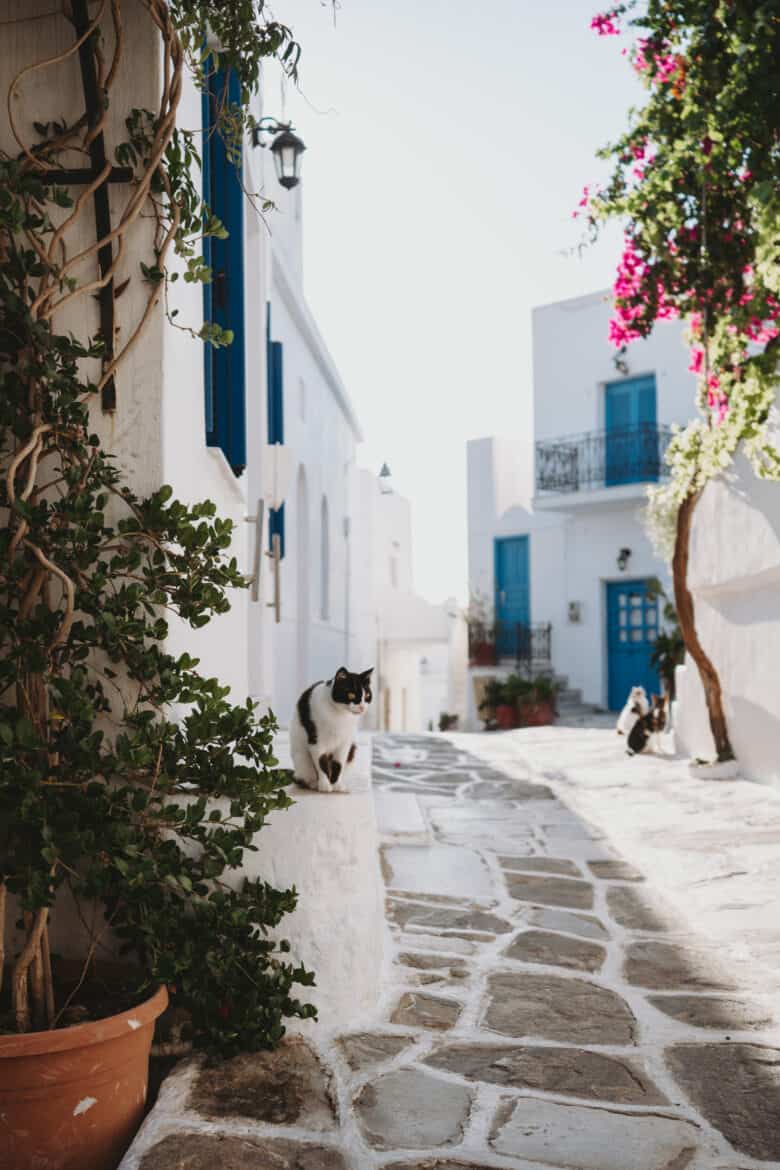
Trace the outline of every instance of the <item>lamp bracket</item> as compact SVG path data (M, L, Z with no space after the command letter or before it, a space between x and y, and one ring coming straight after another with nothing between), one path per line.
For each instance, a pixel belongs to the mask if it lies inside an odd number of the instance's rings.
M274 117L270 116L264 116L254 122L252 129L252 143L254 147L266 148L267 143L261 139L263 134L274 136L283 131L293 131L292 123L280 121Z

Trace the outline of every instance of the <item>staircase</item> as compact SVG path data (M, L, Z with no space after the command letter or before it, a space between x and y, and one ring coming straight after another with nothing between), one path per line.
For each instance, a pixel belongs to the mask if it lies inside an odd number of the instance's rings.
M558 693L556 705L557 709L556 725L565 726L594 726L598 727L613 726L615 722L615 718L613 714L599 707L583 702L581 690L569 687L567 676L555 675L555 680L561 688Z

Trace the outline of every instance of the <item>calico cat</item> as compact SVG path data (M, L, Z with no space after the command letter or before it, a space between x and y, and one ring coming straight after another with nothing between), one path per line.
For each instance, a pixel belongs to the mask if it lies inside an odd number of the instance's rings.
M357 719L372 700L370 680L374 667L356 674L341 666L331 680L315 683L300 696L290 723L290 747L296 781L303 786L322 792L343 792L347 790L344 783L346 767L352 763L356 752L354 740Z
M638 720L649 713L650 707L645 689L641 686L635 686L631 689L625 705L619 716L616 729L618 735L629 736L631 731Z
M658 738L666 726L666 707L667 701L665 697L652 695L649 712L637 718L628 736L627 755L634 755L649 750L657 752L660 746Z

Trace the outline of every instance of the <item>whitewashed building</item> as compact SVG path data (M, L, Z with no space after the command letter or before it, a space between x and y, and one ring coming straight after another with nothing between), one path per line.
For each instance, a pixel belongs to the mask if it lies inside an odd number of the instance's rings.
M493 603L498 657L508 663L532 651L537 665L550 664L588 703L611 709L619 709L634 682L658 691L659 681L649 662L659 618L659 605L648 596L648 580L656 577L670 589L668 569L654 553L639 517L648 485L665 473L663 454L673 423L685 423L692 414L696 390L679 321L658 324L651 338L633 343L619 372L607 336L610 295L602 292L537 308L533 315L533 424L520 440L493 436L468 443L469 585Z
M780 657L780 484L758 479L743 454L738 454L733 468L707 484L694 511L691 530L688 582L694 598L697 633L720 676L729 734L740 772L746 778L780 785L780 691L777 680ZM677 670L677 704L675 731L678 747L693 758L713 760L714 748L701 681L694 663L689 660ZM775 442L780 445L780 429L775 429Z
M359 467L357 451L363 435L349 395L306 302L303 289L302 184L289 192L277 183L268 151L257 151L265 167L263 188L276 205L271 217L267 326L267 431L269 444L283 444L286 494L282 508L272 510L267 545L277 533L282 553L278 580L278 607L268 631L268 612L277 592L267 564L262 604L250 611L250 621L261 629L250 633L252 646L270 648L270 660L259 652L249 667L255 696L272 707L283 726L288 722L299 694L314 681L330 677L341 664L356 671L374 667L374 704L364 720L366 728L417 731L426 729L432 707L439 706L435 716L458 701L451 693L450 649L458 619L448 616L454 607L432 605L414 593L412 570L412 520L410 502L392 490L389 479ZM423 663L445 658L446 671L425 671ZM249 471L260 485L263 475L250 456ZM268 446L255 449L259 465L269 456Z
M167 483L184 503L212 500L220 517L234 521L231 554L254 586L233 592L230 611L197 630L171 615L167 648L197 657L201 673L229 685L232 702L253 696L287 722L299 684L330 673L343 663L361 668L377 663L381 645L393 646L392 632L382 631L374 564L376 520L382 509L378 477L357 468L355 458L360 432L350 401L303 299L301 283L300 187L289 191L275 184L269 151L245 139L237 174L213 128L215 102L238 97L229 77L217 70L203 95L185 72L177 124L197 133L204 160L194 179L229 234L204 246L215 279L207 287L179 280L153 298L145 331L116 371L116 400L107 408L95 400L92 421L135 492L144 497ZM375 1005L382 964L383 933L376 829L365 742L349 800L300 793L293 808L272 816L259 853L247 858L247 873L299 888L300 906L284 925L296 956L317 970L316 997L325 1027L345 1027ZM12 85L16 129L26 143L36 141L34 122L79 121L85 102L69 8L41 0L6 0L0 51L0 86L5 94ZM123 5L123 50L102 127L108 159L128 136L125 120L132 109L157 109L165 80L158 32L143 5ZM150 290L139 265L154 259L155 218L147 214L125 230L115 276L114 323L118 348L131 336L147 306ZM98 299L87 296L56 314L55 329L94 336L100 327ZM233 344L217 350L192 337L206 321L233 331ZM114 44L110 5L89 14L101 24L95 41L110 62ZM86 213L67 240L71 255L95 242L95 218ZM66 954L79 952L79 926L64 914L53 943ZM133 189L120 177L108 190L112 226L118 222ZM263 218L245 192L260 192L276 199L277 209ZM20 149L6 118L0 120L0 146L11 157ZM391 655L382 669L392 696L404 689ZM286 539L278 576L267 551L274 535ZM437 612L424 645L446 642ZM416 729L422 717L412 695L406 721ZM84 173L83 151L61 160ZM97 276L94 260L85 265L85 280Z

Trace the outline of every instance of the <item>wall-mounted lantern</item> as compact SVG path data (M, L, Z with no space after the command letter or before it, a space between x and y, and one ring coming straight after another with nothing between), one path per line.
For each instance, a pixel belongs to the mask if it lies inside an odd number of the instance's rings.
M627 569L630 558L632 554L632 550L627 547L621 548L617 557L617 566L620 571L623 572Z
M570 601L568 604L568 621L572 624L579 624L582 619L582 604L578 601Z
M271 117L265 117L257 121L252 130L253 146L265 148L264 134L273 138L270 149L274 159L277 178L280 185L287 189L293 189L299 184L301 159L306 147L302 140L293 131L291 123L282 123Z

